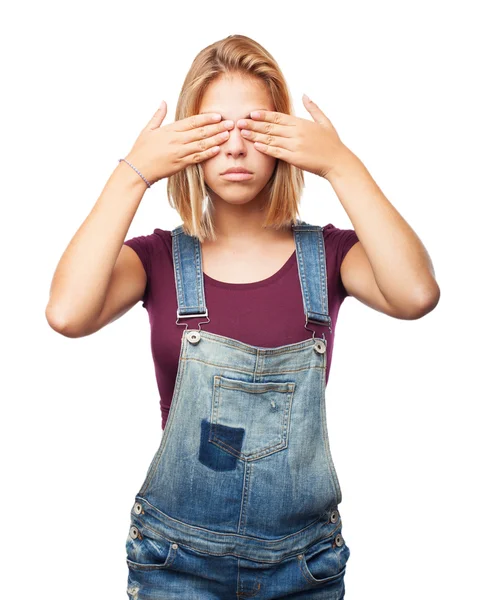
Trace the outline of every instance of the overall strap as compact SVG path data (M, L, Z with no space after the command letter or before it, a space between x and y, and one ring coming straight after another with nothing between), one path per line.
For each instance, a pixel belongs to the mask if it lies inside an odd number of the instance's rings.
M309 321L328 326L331 332L331 320L328 309L328 298L326 256L322 227L301 221L292 226L295 243L299 277L306 320L306 325ZM185 234L182 224L171 231L172 239L172 248L178 308L177 313L177 318L208 316L205 297L202 264L201 246L198 238Z
M332 331L328 307L328 297L326 255L322 227L318 225L312 225L300 220L298 225L293 225L296 248L299 278L301 286L306 323L309 321L325 325Z
M201 256L201 246L197 237L184 234L183 224L171 231L172 239L172 248L176 290L178 307L177 312L177 319L183 317L195 317L208 315L205 298Z

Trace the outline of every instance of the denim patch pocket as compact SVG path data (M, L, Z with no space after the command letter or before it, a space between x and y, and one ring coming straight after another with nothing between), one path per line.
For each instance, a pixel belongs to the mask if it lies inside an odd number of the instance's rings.
M251 382L214 375L214 384L209 441L236 457L246 460L256 460L286 448L288 444L292 403L295 386L295 382Z
M350 555L350 549L346 544L339 528L334 534L313 544L302 554L298 555L298 561L301 572L306 581L315 586L319 586L323 587L332 593L339 592L342 588L344 584L344 577L346 570L346 564Z
M148 531L140 526L131 524L125 547L127 555L126 560L128 565L131 569L148 571L162 569L166 568L172 565L177 553L178 545L171 541L156 534L153 538L149 535Z

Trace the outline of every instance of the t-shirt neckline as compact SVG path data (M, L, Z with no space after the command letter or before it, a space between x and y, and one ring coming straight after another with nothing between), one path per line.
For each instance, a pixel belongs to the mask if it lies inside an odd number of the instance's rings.
M279 279L284 276L287 271L292 267L296 259L296 248L287 260L277 272L265 279L253 282L241 283L224 282L213 278L203 272L205 282L216 287L233 290L249 290L269 285L275 282Z

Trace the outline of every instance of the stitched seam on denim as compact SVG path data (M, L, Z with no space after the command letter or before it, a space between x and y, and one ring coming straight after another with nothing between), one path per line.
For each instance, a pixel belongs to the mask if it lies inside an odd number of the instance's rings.
M142 503L148 505L152 511L167 516L169 520L173 521L180 524L185 525L190 529L212 533L223 538L238 537L243 538L247 541L254 542L258 540L262 541L261 538L256 538L242 534L216 532L205 528L189 524L169 516L154 506L144 498L140 496L137 496ZM274 541L274 543L287 540L314 527L317 523L321 521L321 517L319 517L307 526L294 533ZM336 527L333 532L321 537L317 538L308 548L317 543L333 535L341 525L341 519L339 519ZM142 521L142 526L159 535L165 537L162 533L149 526L146 522ZM224 553L220 554L213 554L217 556L223 556L231 554L229 553ZM279 561L261 561L269 563L275 564ZM295 556L298 552L292 552L290 556ZM233 554L235 556L239 555Z
M195 236L194 241L195 271L196 278L195 279L195 286L197 293L197 302L198 308L203 308L205 312L207 309L206 305L206 301L204 291L204 281L202 267L202 261L201 246L198 239Z
M139 563L126 557L127 563L134 565L133 569L134 568L138 568L140 570L160 570L165 568L171 565L174 559L176 558L177 548L173 548L171 544L169 548L167 557L164 563L160 565L156 565L153 563Z
M246 463L244 466L243 484L243 488L241 496L241 507L238 524L237 533L239 534L247 530L248 502L250 494L250 483L252 476L253 467L253 463Z
M335 490L336 498L336 502L339 504L341 494L339 487L339 483L333 462L329 442L329 437L327 425L327 412L326 401L324 391L324 384L322 387L323 393L320 394L320 408L322 416L321 423L326 457L331 479Z
M324 239L321 232L318 230L317 240L319 251L320 283L320 292L321 304L326 312L324 313L328 318L328 324L330 321L328 304L327 283L326 256L325 254Z
M314 311L310 311L310 317L312 316L325 317L329 318L329 315L326 313L322 313Z
M260 353L258 353L256 348L252 347L247 344L240 342L237 344L230 341L231 339L224 336L217 335L221 340L214 339L205 335L205 339L210 343L221 345L226 345L236 349L242 352L246 352L252 354L260 354L264 356L279 356L288 353L294 353L306 350L314 345L314 344L311 338L283 346L285 347L280 351L276 348L262 348ZM213 334L210 332L205 332L205 333ZM268 352L269 349L273 352ZM296 348L293 346L299 346Z
M268 452L271 454L286 447L286 440L280 442L275 446L270 446L263 450L256 450L251 453L247 453L239 452L235 449L228 445L215 435L213 434L210 440L211 442L228 451L238 457L250 461L254 459L261 458L264 453Z
M297 256L299 279L302 293L303 301L303 309L305 313L306 320L307 320L310 307L309 297L305 278L303 278L304 272L304 263L303 252L301 242L301 237L299 234L296 239L297 241Z
M195 305L186 305L182 304L180 308L179 306L180 314L183 309L192 309L192 308L196 309L201 308L199 304Z
M267 393L272 391L276 393L285 394L291 393L292 389L283 389L283 385L288 385L288 387L291 383L294 385L295 382L289 382L283 384L283 382L244 382L247 384L262 386L271 386L271 387L264 387L261 390L249 389L247 387L235 386L222 383L214 384L218 387L230 390L235 390L242 391L246 393L262 394ZM281 388L276 387L272 387L272 386L281 386Z
M192 357L179 359L185 362L192 361L212 367L220 369L225 369L230 371L252 375L254 375L253 371L245 370L231 365L225 364L215 363ZM304 367L300 367L296 369L289 369L274 371L265 371L255 375L262 377L268 375L279 375L291 373L299 373L303 371L316 370L325 370L325 366L321 365L305 365ZM326 353L321 354L317 357L324 357Z
M260 590L260 586L258 583L258 589L257 587L256 591L248 592L250 591L242 591L238 594L237 594L240 598L243 597L249 598L252 597L256 596L259 592ZM241 588L242 589L243 589L242 585Z
M178 237L173 240L173 253L175 277L175 282L177 290L179 308L180 310L185 299L184 296L184 287L182 277L182 268L180 256L180 241Z
M168 418L159 447L144 481L137 495L146 494L146 493L153 478L157 471L158 465L167 443L172 422L177 409L180 393L181 395L183 377L186 366L186 360L181 358L185 351L185 340L186 338L183 331L182 336L180 352L180 360L170 408Z
M218 553L205 551L183 542L175 541L179 546L188 548L194 551L213 556L233 556L239 559L244 558L237 554L228 552L226 553ZM341 521L339 520L336 529L321 538L317 539L306 548L301 550L300 553L306 554L311 547L320 542L330 537L334 537L337 531L341 526ZM277 564L292 557L297 556L297 551L295 551L290 554L285 556L277 561L270 561L268 560L254 561L263 564ZM142 523L142 527L151 531L161 537L165 537L156 530L145 523ZM232 536L244 538L250 538L250 536L245 536L241 534L220 534L226 536ZM320 520L318 518L315 522L303 530L307 529ZM204 529L194 526L189 526L195 529L203 530Z
M328 534L313 541L306 547L302 549L300 553L307 554L309 550L319 543L329 539L332 541L335 537L337 533L342 527L342 521L340 516L335 528Z
M306 560L304 557L300 564L301 572L307 581L314 584L319 585L333 581L342 577L345 572L345 568L338 573L329 577L321 579L315 579L314 576L307 571L307 566L305 566Z
M237 579L236 592L237 596L239 594L240 586L240 560L238 557L237 566Z

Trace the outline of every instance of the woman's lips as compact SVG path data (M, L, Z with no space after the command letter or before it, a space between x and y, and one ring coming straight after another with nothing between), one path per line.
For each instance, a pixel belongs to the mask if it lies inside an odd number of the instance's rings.
M243 181L251 179L254 175L250 173L223 173L222 177L230 181Z

